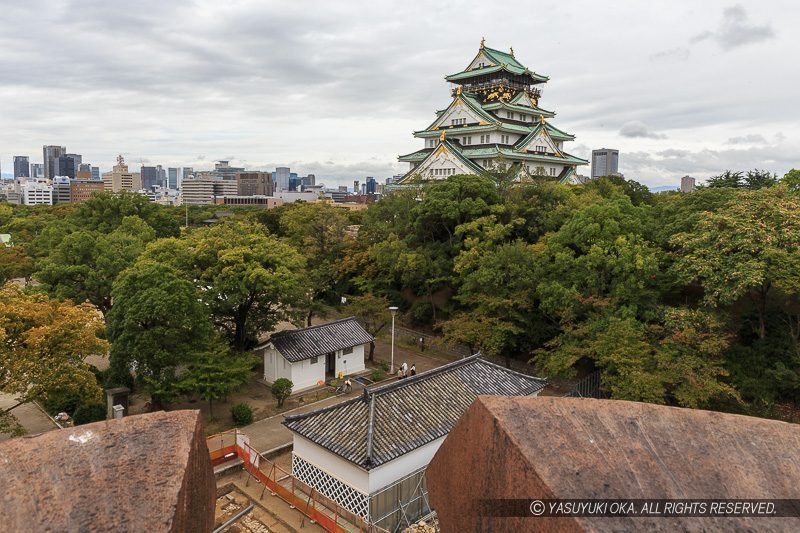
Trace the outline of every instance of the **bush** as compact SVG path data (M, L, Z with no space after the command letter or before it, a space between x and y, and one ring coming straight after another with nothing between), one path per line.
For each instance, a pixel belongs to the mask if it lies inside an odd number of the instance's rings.
M42 405L47 412L54 416L60 412L64 412L73 415L81 402L81 398L79 394L73 391L67 391L57 389L49 391L45 397L41 399Z
M377 369L372 371L371 378L373 382L377 382L381 381L385 378L386 374L383 370Z
M272 385L272 393L278 403L278 408L282 407L285 400L287 398L292 394L293 382L286 378L278 378Z
M105 420L107 413L105 404L95 403L97 404L86 404L78 406L74 412L73 419L75 425L80 425Z
M253 412L251 407L246 403L239 403L231 408L232 417L235 425L238 426L243 426L251 424L253 421Z

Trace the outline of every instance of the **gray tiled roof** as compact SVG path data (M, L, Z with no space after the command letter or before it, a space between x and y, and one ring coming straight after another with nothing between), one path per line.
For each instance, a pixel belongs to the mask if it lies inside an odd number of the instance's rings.
M360 325L354 317L351 317L328 323L301 329L280 332L272 336L270 341L282 356L291 362L298 362L309 358L368 343L373 341L373 337Z
M286 417L284 423L289 429L351 462L369 470L446 435L478 395L527 396L545 388L546 380L521 374L484 360L476 355L403 380L365 390L363 396L347 402L308 413Z

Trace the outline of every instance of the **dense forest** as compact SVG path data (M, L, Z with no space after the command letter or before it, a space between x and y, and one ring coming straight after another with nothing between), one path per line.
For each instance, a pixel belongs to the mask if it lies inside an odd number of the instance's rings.
M323 203L286 205L272 210L236 209L215 218L219 206L180 208L158 206L135 194L98 195L85 203L45 207L0 205L0 233L10 233L15 246L0 248L0 284L15 278L31 281L22 289L6 283L0 301L0 388L47 402L99 403L102 386L128 384L143 388L159 407L190 391L211 402L243 382L254 364L247 351L281 320L303 324L348 300L345 310L380 328L389 305L399 305L405 321L439 332L445 340L486 354L527 363L538 375L576 377L601 369L604 389L616 398L778 417L800 403L800 172L792 170L781 179L763 171L724 172L692 193L652 193L637 182L608 176L581 185L563 185L539 177L517 183L509 171L457 176L393 192L359 213ZM93 378L81 361L87 353L110 352L111 369Z

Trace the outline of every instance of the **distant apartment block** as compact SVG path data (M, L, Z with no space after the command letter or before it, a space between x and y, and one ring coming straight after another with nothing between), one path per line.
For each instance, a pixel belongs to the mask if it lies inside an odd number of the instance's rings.
M53 205L53 187L44 182L31 181L24 182L21 188L21 195L20 199L22 204L27 205Z
M13 156L14 176L15 178L20 177L30 177L30 165L28 156Z
M681 192L685 193L694 191L696 186L695 182L695 178L687 175L681 178Z
M90 179L77 179L70 181L70 201L73 203L81 203L87 201L93 194L104 192L104 187L105 185L103 181Z
M273 193L273 186L271 173L265 172L240 172L236 174L238 196L271 196Z
M233 180L210 176L190 178L182 181L182 202L189 205L204 205L215 204L215 197L232 196L238 196L238 186L237 181Z
M591 162L591 177L594 178L604 176L618 175L619 150L604 148L592 151Z
M52 182L52 188L53 192L52 197L53 204L67 203L71 203L71 179L66 176L56 176Z

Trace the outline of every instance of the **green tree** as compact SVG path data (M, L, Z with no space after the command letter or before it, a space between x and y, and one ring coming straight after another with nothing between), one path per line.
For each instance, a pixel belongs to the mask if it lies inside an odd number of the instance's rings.
M207 313L217 327L221 329L237 351L245 351L260 333L272 331L277 323L283 320L297 321L297 311L306 302L305 265L303 257L292 246L273 236L265 235L263 226L248 221L226 220L213 227L193 230L186 237L179 240L160 240L149 247L143 256L151 260L162 261L181 272L183 277L195 284Z
M88 200L78 205L76 212L69 218L77 228L96 231L102 234L107 234L117 229L127 217L136 216L150 226L158 238L167 237L175 237L180 235L180 224L179 219L163 206L153 203L147 197L137 193L123 192L119 193L96 193Z
M722 173L712 177L707 180L705 186L713 188L738 188L742 187L744 178L742 171L735 171L727 170Z
M371 336L376 337L381 330L391 322L391 318L389 310L390 303L388 299L369 293L362 296L349 296L343 311L346 315L353 315ZM375 344L374 340L370 342L370 348L368 356L368 361L374 361L374 355Z
M787 187L790 191L796 192L800 191L800 170L795 169L793 168L785 174L781 180L781 183Z
M185 390L197 393L201 399L209 401L209 414L213 419L213 401L223 398L243 385L250 377L254 359L248 354L231 355L228 348L222 344L218 343L212 345L206 350L199 353L189 365L183 384Z
M43 289L54 297L72 299L76 301L90 301L106 316L112 307L111 291L113 282L122 271L133 263L144 250L147 243L155 239L155 231L137 216L126 216L113 231L106 235L96 231L82 230L66 235L60 243L47 258L42 261L39 269L35 276L42 284Z
M797 258L800 245L800 205L795 197L779 187L753 191L743 191L723 210L714 213L708 212L702 213L697 224L692 231L675 235L670 243L678 249L679 257L675 265L676 276L685 283L698 282L704 290L704 303L717 307L731 305L742 297L747 297L752 303L758 317L757 333L760 340L766 337L768 296L777 282L789 294L800 294L800 279L794 274L800 265Z
M336 289L336 275L335 264L342 259L347 237L346 230L350 223L345 211L332 205L321 203L299 203L284 212L280 222L287 240L304 255L307 265L306 285L309 291L307 304L306 325L310 327L312 316L322 310L326 301L333 302L341 296Z
M279 378L272 384L271 391L277 402L279 408L283 406L284 401L291 395L293 387L292 381L286 378Z
M778 181L777 175L765 170L754 169L750 171L747 171L743 179L743 184L745 188L753 190L777 185Z
M115 303L108 316L108 335L112 342L111 357L112 380L123 384L128 374L133 372L150 396L154 409L160 408L186 390L188 378L186 368L214 348L215 332L194 285L180 276L168 266L143 260L122 273L114 284L112 295Z

